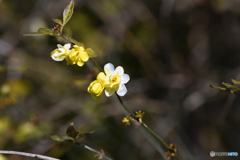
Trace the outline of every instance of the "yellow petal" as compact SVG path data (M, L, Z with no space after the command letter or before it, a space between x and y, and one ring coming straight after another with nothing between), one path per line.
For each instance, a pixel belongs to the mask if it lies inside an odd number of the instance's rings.
M102 83L105 81L105 77L106 77L104 73L102 72L100 72L97 77L97 80Z
M91 94L92 98L95 100L97 100L101 98L101 94L100 96L98 96L95 94Z
M98 94L100 91L101 87L102 87L100 83L97 83L92 86L92 91L96 94Z
M92 91L92 87L97 83L98 83L96 79L95 81L94 81L89 85L88 90L89 93L94 93Z
M88 61L89 57L87 53L85 52L80 52L80 56L81 60L85 62Z
M77 63L77 65L81 67L81 66L85 65L83 64L85 63L80 60L78 60Z

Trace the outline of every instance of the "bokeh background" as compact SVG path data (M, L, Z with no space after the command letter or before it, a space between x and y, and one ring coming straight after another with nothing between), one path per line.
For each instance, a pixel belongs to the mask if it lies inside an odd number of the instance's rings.
M221 82L231 83L231 79L240 80L240 0L235 0L75 0L75 9L72 18L64 28L63 35L75 38L94 50L99 55L95 59L101 67L110 62L117 66L123 66L126 73L130 75L131 79L127 84L128 92L122 99L132 111L141 110L145 112L144 121L161 137L168 143L173 143L177 145L179 155L185 160L193 159L197 160L210 159L209 152L240 152L240 130L239 126L240 118L240 100L238 96L208 87L209 82L221 87ZM107 98L104 94L99 101L93 100L87 90L88 85L95 79L99 71L90 61L80 68L76 65L68 66L65 61L55 62L50 58L50 54L58 45L67 43L60 37L41 36L35 37L22 37L24 33L33 32L43 27L53 28L56 24L51 19L56 18L62 19L62 13L69 0L0 0L0 150L10 150L42 154L65 160L81 159L88 160L95 159L92 152L70 143L59 143L52 140L49 136L54 135L64 136L68 125L72 122L83 132L97 131L92 135L79 141L98 150L103 149L108 156L116 160L155 160L164 159L148 141L137 128L137 125L125 126L121 121L125 115L118 103L113 97ZM1 155L0 160L30 160L30 158L13 155L9 156ZM215 157L214 159L237 159L239 157Z

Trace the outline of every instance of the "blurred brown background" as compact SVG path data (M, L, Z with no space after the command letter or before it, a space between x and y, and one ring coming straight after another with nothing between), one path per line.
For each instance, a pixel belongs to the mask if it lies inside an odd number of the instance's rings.
M75 38L94 50L99 55L95 59L101 67L110 62L116 67L120 65L124 67L126 73L130 75L131 79L127 84L128 92L122 99L132 111L142 110L146 112L144 120L152 129L168 143L173 143L177 145L179 155L185 160L196 160L211 159L208 152L240 152L239 124L240 120L239 97L208 87L209 82L220 86L222 81L230 83L232 78L240 80L239 68L240 64L240 0L112 0L75 0L75 9L72 18L64 28L63 35ZM116 160L155 160L164 159L139 131L133 126L125 126L121 121L125 115L113 97L107 99L105 95L98 101L93 100L87 90L88 85L97 77L98 69L88 69L94 66L90 61L80 68L76 65L67 66L65 61L61 62L54 62L50 57L50 53L60 44L67 43L60 37L41 36L37 37L22 37L24 33L33 32L42 27L52 28L56 25L51 19L56 18L62 19L62 12L70 0L14 0L10 1L0 0L0 86L1 90L0 103L0 150L11 150L42 154L66 160L82 159L87 160L95 159L91 152L73 144L54 142L49 136L56 134L64 137L68 125L72 122L83 132L97 131L93 135L83 138L81 142L99 150L103 148L107 155ZM1 156L0 160L30 160L30 158L18 156ZM215 159L233 159L238 157L215 157Z

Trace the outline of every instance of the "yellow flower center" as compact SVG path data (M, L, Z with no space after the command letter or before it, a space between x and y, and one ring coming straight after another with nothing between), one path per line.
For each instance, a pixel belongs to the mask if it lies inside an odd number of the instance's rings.
M113 76L111 83L113 84L117 84L118 83L120 79L120 75L117 74Z

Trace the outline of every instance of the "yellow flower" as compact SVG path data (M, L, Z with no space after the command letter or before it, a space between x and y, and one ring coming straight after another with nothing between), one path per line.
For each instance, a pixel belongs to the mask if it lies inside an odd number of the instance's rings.
M132 121L131 117L127 116L123 118L122 123L125 123L126 125L130 125L131 120Z
M166 153L165 157L169 159L170 159L170 158L175 156L175 154L169 151L167 152Z
M145 114L145 112L139 111L140 112L136 112L136 116L139 120L140 123L142 123L142 119L144 114Z
M169 149L173 151L175 154L177 151L176 145L172 144L170 144L169 147Z
M65 59L69 52L69 50L71 46L71 44L69 43L67 44L66 44L63 46L62 47L59 43L57 46L58 46L58 49L55 49L52 53L51 51L51 56L53 60L58 61L63 61Z
M104 73L102 72L100 72L97 77L97 80L93 81L89 86L88 88L88 92L91 93L92 98L96 100L100 98L101 98L102 93L105 85L105 79L106 77Z
M74 48L71 50L66 58L67 64L72 64L70 65L76 64L81 67L82 66L85 64L83 63L89 60L89 56L84 47L82 46L74 45Z
M176 152L177 152L177 150L176 145L172 144L170 144L169 147L169 151L167 152L166 153L165 157L169 159L172 157L174 157Z
M127 89L125 85L130 79L129 75L128 74L124 74L124 69L120 66L118 66L115 70L113 64L109 63L104 66L104 70L107 76L108 82L105 84L107 84L105 88L106 88L105 91L106 96L108 97L112 95L113 95L116 91L119 96L123 96L127 93Z

